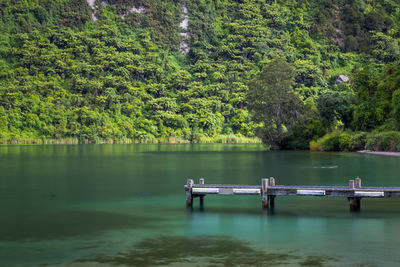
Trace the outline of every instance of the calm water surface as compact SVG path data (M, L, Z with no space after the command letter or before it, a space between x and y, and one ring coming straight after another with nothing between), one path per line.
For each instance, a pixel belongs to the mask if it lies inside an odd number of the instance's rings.
M400 158L350 153L275 152L265 151L261 145L65 145L49 146L0 146L0 266L104 266L117 265L146 266L165 265L180 266L207 265L218 266L251 265L296 266L400 266L400 201L395 199L387 200L380 199L362 200L362 211L358 214L349 214L347 199L341 198L277 197L274 214L262 213L260 196L206 196L204 212L199 210L197 198L192 212L186 212L183 186L187 179L204 177L207 183L261 184L260 178L274 176L278 184L295 185L348 185L348 180L360 175L365 186L400 186ZM323 168L334 165L338 168Z

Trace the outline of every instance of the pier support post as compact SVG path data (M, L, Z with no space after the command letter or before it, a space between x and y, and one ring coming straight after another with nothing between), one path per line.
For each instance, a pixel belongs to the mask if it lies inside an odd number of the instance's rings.
M186 195L186 207L190 207L190 209L193 205L193 200L192 189L194 182L192 179L188 179L185 187Z
M275 206L275 197L277 196L273 195L269 195L268 198L269 206L272 210ZM269 186L275 186L275 179L274 177L270 177L269 180Z
M268 197L269 206L272 210L275 206L275 197L277 196L273 195L271 195L269 196Z
M359 197L348 197L349 202L350 206L350 212L356 212L360 211L361 206L360 202L361 198Z
M264 179L266 178L262 179L262 208L266 210L270 209L269 208L269 205L268 200L269 200L267 192L268 189L269 179Z
M361 198L359 197L348 197L349 202L350 206L350 212L355 212L360 211L360 202ZM349 180L349 189L353 190L356 188L362 187L361 186L361 180L358 176L355 180Z
M269 180L270 184L269 185L271 186L275 186L275 178L274 177L270 177Z
M200 209L202 210L204 207L204 195L202 195L199 197L200 201ZM199 180L199 184L204 184L205 181L204 178L200 178Z
M355 187L357 188L361 188L361 178L357 177L355 180Z
M349 180L349 189L354 189L355 187L355 181L353 180Z

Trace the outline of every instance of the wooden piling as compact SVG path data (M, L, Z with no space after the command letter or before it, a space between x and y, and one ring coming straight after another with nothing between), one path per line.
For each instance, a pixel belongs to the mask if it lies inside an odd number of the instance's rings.
M277 196L273 195L269 195L271 196L268 196L269 200L268 203L269 201L269 207L273 209L275 206L275 197Z
M360 202L361 198L359 197L348 197L348 199L350 206L350 210L351 212L355 212L360 211ZM357 188L361 187L361 180L358 176L355 180L349 180L349 189L355 190L353 189Z
M361 188L361 178L357 177L355 180L355 187L357 188Z
M186 207L192 207L193 205L193 200L192 189L194 182L192 179L188 179L185 187L186 193Z
M262 179L262 208L267 210L268 208L269 210L268 195L267 193L268 189L269 179L264 179L266 178Z
M202 195L199 197L200 209L202 209L204 208L204 195ZM199 184L204 184L205 180L204 178L200 178L199 180Z
M360 211L361 207L361 197L356 197L357 211Z
M361 206L360 203L361 198L359 197L348 197L349 202L350 206L350 212L355 212L360 211Z
M349 180L349 187L350 189L354 189L355 187L355 181L353 180Z
M275 186L275 178L274 177L270 177L269 180L270 184L269 185L271 186Z
M268 203L270 208L273 209L275 206L275 195L269 195L268 198ZM269 180L269 186L275 186L275 179L274 177L270 177Z

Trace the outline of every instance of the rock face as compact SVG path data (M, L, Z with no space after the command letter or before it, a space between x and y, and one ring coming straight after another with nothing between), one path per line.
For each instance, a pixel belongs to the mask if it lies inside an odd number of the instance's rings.
M90 5L93 10L95 7L95 0L87 0L87 2L89 5L89 7Z
M124 17L131 13L135 12L136 13L142 14L146 13L146 8L143 6L136 7L134 6L132 7L128 10L126 14L122 15L122 18L126 18Z
M88 5L92 8L93 14L92 12L92 17L93 21L97 21L96 12L97 12L96 7L95 0L87 0Z
M182 54L186 54L190 51L190 47L187 42L187 40L190 36L190 33L188 32L189 18L188 14L188 10L185 4L186 3L183 3L181 9L181 16L183 19L183 21L179 24L180 28L184 30L184 31L179 34L182 36L182 40L180 44L180 51Z
M146 13L146 9L144 6L140 6L138 7L132 6L126 13L122 15L122 19L123 18L129 14L134 12L137 13L142 14ZM93 21L97 21L98 19L96 15L98 7L96 4L96 0L87 0L88 5L91 7L92 11L92 19ZM101 4L102 7L106 7L107 5L108 4L104 1L102 1Z
M340 85L344 82L348 82L349 81L349 77L346 75L339 75L337 79L336 80L337 85Z
M122 16L123 19L131 13L137 13L142 14L146 13L146 8L143 6L136 7L134 6L132 7L124 14Z
M130 13L134 12L143 14L144 13L146 12L146 8L143 6L139 6L137 9L134 5L129 11L130 11Z

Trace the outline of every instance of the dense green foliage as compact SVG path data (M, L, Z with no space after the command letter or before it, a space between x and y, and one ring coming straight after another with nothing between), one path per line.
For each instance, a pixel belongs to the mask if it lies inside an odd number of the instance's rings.
M369 133L363 132L333 132L326 135L320 139L316 141L312 141L310 147L312 150L323 151L357 151L361 150L384 151L400 151L400 131L385 131L383 132L373 132Z
M247 96L247 100L250 110L254 112L254 120L264 124L261 134L264 143L272 145L273 148L281 148L284 139L291 135L291 128L299 117L302 105L300 100L293 90L295 71L288 63L281 59L275 59L258 74L249 84L250 89Z
M157 138L170 138L198 141L223 135L253 137L260 131L263 137L273 129L287 129L279 147L308 149L309 142L323 136L326 132L342 130L367 131L396 131L400 129L400 54L399 50L400 26L400 3L395 0L248 0L244 1L224 0L193 0L189 1L145 0L94 1L95 9L84 0L0 0L0 140L16 140L34 138L59 139L67 138L95 142L102 140L151 140ZM248 108L247 95L253 88L252 82L277 58L281 58L293 68L294 83L290 92L302 101L296 121L282 121L277 128L274 120L269 124L261 123ZM188 10L189 26L187 30L181 27L183 4ZM337 85L336 80L341 73L350 76L350 81ZM190 46L190 53L182 54L179 50L183 40Z

